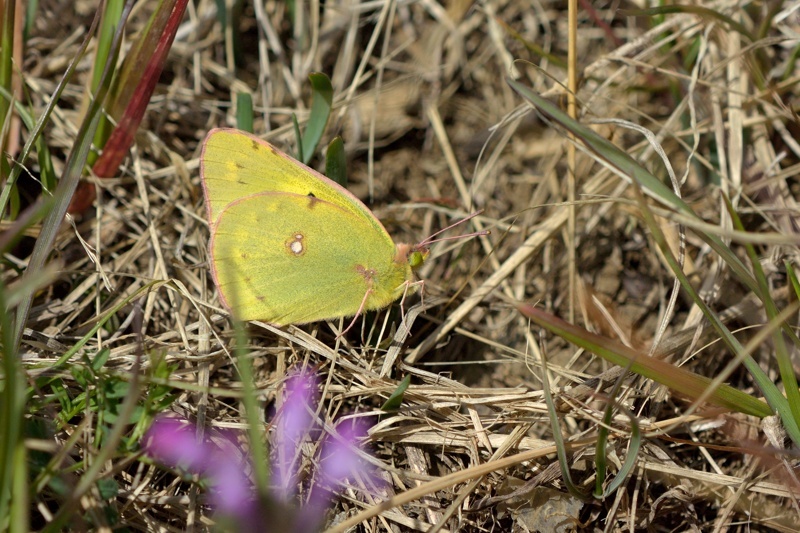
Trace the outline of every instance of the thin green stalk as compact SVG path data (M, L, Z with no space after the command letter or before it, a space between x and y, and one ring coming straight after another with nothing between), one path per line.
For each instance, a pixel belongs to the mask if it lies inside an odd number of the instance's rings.
M0 461L0 531L13 526L14 519L18 512L17 507L24 495L17 492L20 485L20 468L25 471L23 428L25 409L26 382L17 353L16 346L13 342L13 331L7 305L6 288L0 283L0 333L3 349L0 359L3 378L2 382L3 388L0 394ZM19 462L21 452L23 461ZM27 495L27 489L22 492Z
M247 337L244 324L237 321L235 325L237 344L235 351L238 371L241 379L243 391L243 401L245 409L250 447L250 451L256 482L259 492L263 492L268 487L269 477L267 466L268 460L264 444L265 443L262 419L262 409L259 404L254 384L254 377L252 365L252 361L246 348L247 344Z
M15 9L16 1L12 0L6 0L4 4L4 10L2 14L2 20L0 28L0 87L6 89L9 93L12 92L12 87L14 36ZM10 107L10 102L0 99L0 125L5 124L7 115ZM0 138L0 146L4 146L4 142Z

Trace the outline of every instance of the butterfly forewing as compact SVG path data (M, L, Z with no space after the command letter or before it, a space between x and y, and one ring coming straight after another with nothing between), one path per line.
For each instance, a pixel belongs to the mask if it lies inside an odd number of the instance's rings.
M215 129L209 133L203 145L200 170L205 191L207 213L211 225L215 224L219 216L226 207L235 201L251 195L266 192L282 192L313 196L338 206L366 220L379 231L386 233L384 228L367 207L347 190L308 167L293 159L265 141L244 132L232 129Z

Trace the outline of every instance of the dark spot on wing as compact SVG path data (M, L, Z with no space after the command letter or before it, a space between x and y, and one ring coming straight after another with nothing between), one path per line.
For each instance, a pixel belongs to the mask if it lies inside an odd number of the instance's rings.
M364 266L360 264L356 264L355 267L356 272L362 276L369 286L370 286L376 277L377 272L373 269L369 269Z
M258 151L260 147L260 143L258 141L254 140L251 139L251 149L254 151Z
M245 168L244 165L241 164L237 162L234 162L234 166L238 169L240 169L240 170Z
M321 200L317 199L315 195L312 193L308 193L307 198L309 199L309 203L308 205L310 209L314 208L318 202L321 202Z

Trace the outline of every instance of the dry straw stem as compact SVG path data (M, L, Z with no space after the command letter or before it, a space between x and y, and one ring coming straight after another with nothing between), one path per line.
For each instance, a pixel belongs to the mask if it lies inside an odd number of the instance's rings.
M374 210L397 242L416 242L477 208L476 229L492 229L487 237L436 245L424 270L424 299L405 301L403 312L366 317L340 339L340 323L283 328L251 323L246 342L266 433L287 368L301 364L319 369L325 386L318 417L330 427L339 416L371 416L370 448L386 487L348 486L329 514L329 526L360 523L359 530L523 531L539 495L555 491L565 496L554 512L566 531L604 527L609 531L640 529L791 530L798 521L793 449L783 456L765 441L757 419L700 406L693 417L683 417L690 403L533 327L516 311L515 302L531 303L560 318L568 318L569 270L566 136L532 112L504 80L509 77L565 107L567 20L564 1L302 3L248 2L221 27L213 0L191 2L129 157L114 177L97 181L97 204L58 230L49 260L62 263L54 281L36 293L22 341L21 360L35 385L27 409L49 429L35 439L37 448L58 450L52 470L77 486L70 461L95 461L107 411L70 410L81 397L113 402L101 385L130 381L140 336L143 340L139 406L181 413L202 425L235 428L244 436L243 390L234 354L235 333L211 282L197 165L200 141L213 126L232 126L237 92L253 94L255 132L285 150L294 149L293 112L302 126L308 118L308 73L324 71L334 83L334 110L322 142L344 134L350 189ZM745 36L721 18L680 10L661 16L625 16L596 2L580 3L577 32L578 118L667 182L660 148L675 170L682 196L701 221L692 221L646 199L673 249L678 249L679 223L685 223L687 277L744 345L769 323L762 304L697 234L714 231L746 263L745 242L754 244L773 298L784 309L795 299L783 265L798 262L800 145L795 141L797 86L793 65L800 19L789 3L771 12L720 0L704 5L733 19L756 38ZM579 151L574 165L577 184L574 265L584 295L575 314L577 325L648 354L657 330L665 328L660 350L669 362L713 379L733 358L692 301L679 292L673 314L665 313L673 280L628 182ZM105 463L99 476L116 482L117 495L80 502L74 510L87 527L113 527L107 516L140 530L206 528L214 521L199 485L139 459L133 423L130 446ZM24 49L21 71L33 111L38 117L84 36L96 3L79 0L74 13L41 1ZM608 482L626 458L632 415L646 434L635 471L612 498L578 501L567 494L556 465L551 423L542 399L539 353L544 353L574 481L587 493L594 484L594 445L606 405L614 405L608 449ZM91 69L83 63L54 108L44 134L59 176L83 117L77 113ZM43 481L32 494L32 523L44 528L62 499ZM23 246L7 251L2 283L12 288L39 228L31 228ZM771 337L755 347L752 355L772 380L780 382ZM408 373L413 378L399 411L385 414L378 409ZM737 368L726 382L751 396L761 396L748 373ZM111 352L90 386L80 378L103 348ZM142 2L129 21L128 33L142 30L153 6ZM734 231L722 194L728 195L746 228ZM302 448L302 472L312 472L315 445ZM653 133L650 141L622 123L635 124ZM625 380L617 397L608 397L618 378ZM312 480L303 478L303 497Z

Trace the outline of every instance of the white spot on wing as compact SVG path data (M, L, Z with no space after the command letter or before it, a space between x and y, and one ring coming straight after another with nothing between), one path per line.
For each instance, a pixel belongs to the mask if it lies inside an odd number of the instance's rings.
M285 243L286 247L292 255L297 257L303 255L306 250L305 244L303 243L304 235L299 232L295 232Z

